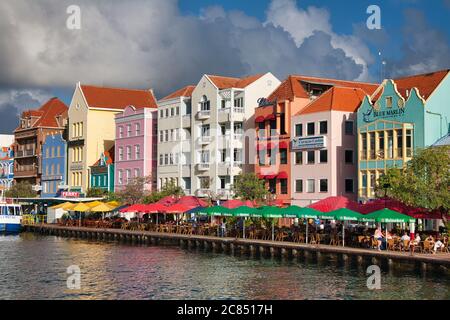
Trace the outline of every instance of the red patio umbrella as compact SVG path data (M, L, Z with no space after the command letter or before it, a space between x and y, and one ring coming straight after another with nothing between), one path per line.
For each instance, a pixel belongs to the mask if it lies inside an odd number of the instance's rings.
M164 213L173 214L181 214L191 209L190 207L180 204L176 203L178 204L174 204L168 207L165 207Z
M145 208L145 205L141 204L136 204L129 206L120 210L120 212L124 213L125 212L144 212Z
M165 211L167 207L161 204L157 203L154 203L150 204L144 205L144 212L149 213L154 213L163 212Z
M177 202L177 199L173 196L167 196L163 198L158 201L157 202L157 203L167 206L173 204Z
M361 206L357 202L353 201L346 197L342 196L331 196L333 197L328 197L312 204L307 207L323 212L327 212L334 211L339 209L346 208L357 212L361 212Z
M254 205L251 201L247 200L244 201L236 199L233 199L225 201L220 205L223 207L225 207L229 209L233 209L241 206L245 206L253 208L254 206Z
M200 206L205 207L209 205L204 201L196 197L192 196L183 196L175 203L178 204L183 205L185 206L190 208L188 209L192 209Z

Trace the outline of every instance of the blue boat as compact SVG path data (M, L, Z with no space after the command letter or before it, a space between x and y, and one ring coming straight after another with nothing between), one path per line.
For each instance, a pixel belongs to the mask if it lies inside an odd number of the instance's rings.
M21 205L17 204L6 203L0 202L0 233L19 233L21 230L22 214Z

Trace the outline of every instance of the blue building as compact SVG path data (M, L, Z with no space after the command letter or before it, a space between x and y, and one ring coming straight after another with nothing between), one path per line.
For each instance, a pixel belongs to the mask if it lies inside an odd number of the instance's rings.
M366 96L357 112L358 142L358 160L359 200L364 201L375 197L375 188L378 178L384 173L387 168L393 167L402 168L414 155L417 150L431 146L448 135L449 131L450 109L450 69L436 72L394 79L385 80L371 97Z
M13 149L10 147L0 147L0 192L7 190L12 186L14 176L13 173L14 162L13 153Z
M42 147L42 173L41 184L42 188L41 197L46 198L51 197L55 197L59 195L60 186L66 184L67 160L67 144L60 133L55 135L48 135Z

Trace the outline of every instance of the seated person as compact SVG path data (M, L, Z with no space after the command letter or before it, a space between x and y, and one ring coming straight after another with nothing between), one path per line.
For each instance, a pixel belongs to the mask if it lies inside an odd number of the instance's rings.
M433 242L434 244L434 238L430 235L423 241Z
M434 244L433 250L433 254L435 254L437 251L437 249L440 249L444 247L444 244L440 241L442 240L438 239L437 240Z
M380 227L379 227L375 230L374 235L374 239L378 240L377 241L377 250L381 250L382 241L384 237Z
M401 241L410 241L410 237L408 236L406 232L405 231L401 238Z
M419 233L417 233L413 241L413 244L416 245L420 244L421 240Z

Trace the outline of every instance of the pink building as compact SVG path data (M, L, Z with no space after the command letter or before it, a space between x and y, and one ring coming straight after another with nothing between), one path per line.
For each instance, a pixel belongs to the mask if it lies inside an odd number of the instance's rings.
M115 116L116 131L115 150L115 191L119 190L125 186L131 178L140 177L146 177L148 176L152 178L152 183L147 185L147 190L152 190L156 188L157 142L157 109L155 103L155 108L137 108L133 106L126 107L123 112Z
M292 118L291 135L291 171L292 205L306 206L319 200L332 196L346 196L353 200L357 200L357 158L356 111L365 96L372 93L377 88L374 84L363 89L337 86L331 88L310 103Z

